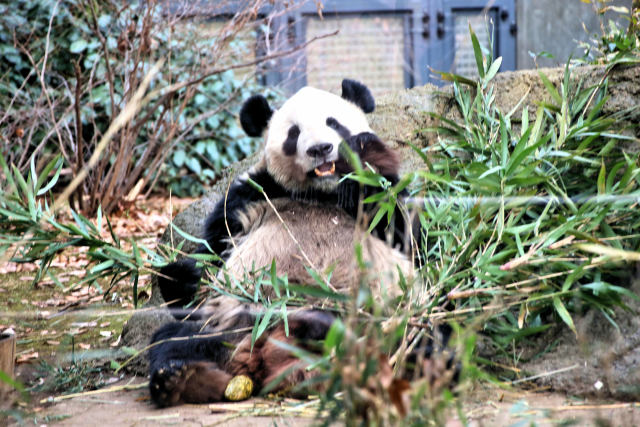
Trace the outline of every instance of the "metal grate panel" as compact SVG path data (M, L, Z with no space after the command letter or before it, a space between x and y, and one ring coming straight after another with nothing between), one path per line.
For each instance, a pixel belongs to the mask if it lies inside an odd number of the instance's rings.
M460 12L456 11L454 17L454 23L455 57L453 67L453 73L468 77L477 77L478 73L472 44L469 32L469 24L471 24L481 46L485 47L489 46L489 35L487 22L484 14L479 14L471 12Z
M399 15L366 15L357 17L349 16L317 18L309 17L306 23L306 39L308 40L316 36L326 34L339 28L339 33L335 36L319 40L306 47L307 63L307 85L335 92L343 78L347 77L361 81L369 87L375 96L385 92L404 89L404 52L403 17Z

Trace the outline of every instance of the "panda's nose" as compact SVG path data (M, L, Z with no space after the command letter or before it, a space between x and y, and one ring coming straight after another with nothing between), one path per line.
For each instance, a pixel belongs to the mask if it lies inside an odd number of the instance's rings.
M333 149L333 145L329 143L322 143L311 146L306 152L310 157L314 157L316 158L320 157L324 157L330 153Z

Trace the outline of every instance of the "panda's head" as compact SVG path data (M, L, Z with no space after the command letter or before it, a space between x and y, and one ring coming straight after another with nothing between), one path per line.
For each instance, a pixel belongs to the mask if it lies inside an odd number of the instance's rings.
M268 172L283 186L292 190L304 190L311 188L330 190L336 187L341 175L349 171L338 147L342 141L348 141L351 146L359 136L370 135L375 138L368 124L365 114L373 111L375 107L374 99L368 88L359 82L345 79L342 83L342 96L310 87L302 88L282 105L280 109L273 111L264 97L259 95L249 98L242 107L240 114L241 123L246 133L251 136L259 136L267 129L264 161Z

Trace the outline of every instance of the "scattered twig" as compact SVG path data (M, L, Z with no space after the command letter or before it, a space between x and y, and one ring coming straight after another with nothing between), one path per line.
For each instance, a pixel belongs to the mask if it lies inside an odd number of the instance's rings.
M575 364L568 367L558 369L531 376L516 380L511 381L512 385L518 384L524 382L531 381L536 379L545 377L565 372L573 370L579 368L580 366L579 364Z
M148 387L148 381L142 383L136 384L128 384L120 386L113 386L96 390L84 392L75 393L59 396L51 396L47 398L40 400L40 404L49 403L54 403L65 400L71 399L76 397L85 396L95 395L113 392L122 391L127 391L136 390Z

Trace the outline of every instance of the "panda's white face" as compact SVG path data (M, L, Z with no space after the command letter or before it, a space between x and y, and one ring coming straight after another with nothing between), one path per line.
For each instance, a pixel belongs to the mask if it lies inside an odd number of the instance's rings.
M339 155L339 144L350 136L371 131L364 112L356 105L334 94L310 87L304 87L284 103L280 109L274 112L269 123L266 137L265 158L267 168L271 175L282 185L293 190L304 190L311 187L328 190L337 186L339 178L335 168Z

